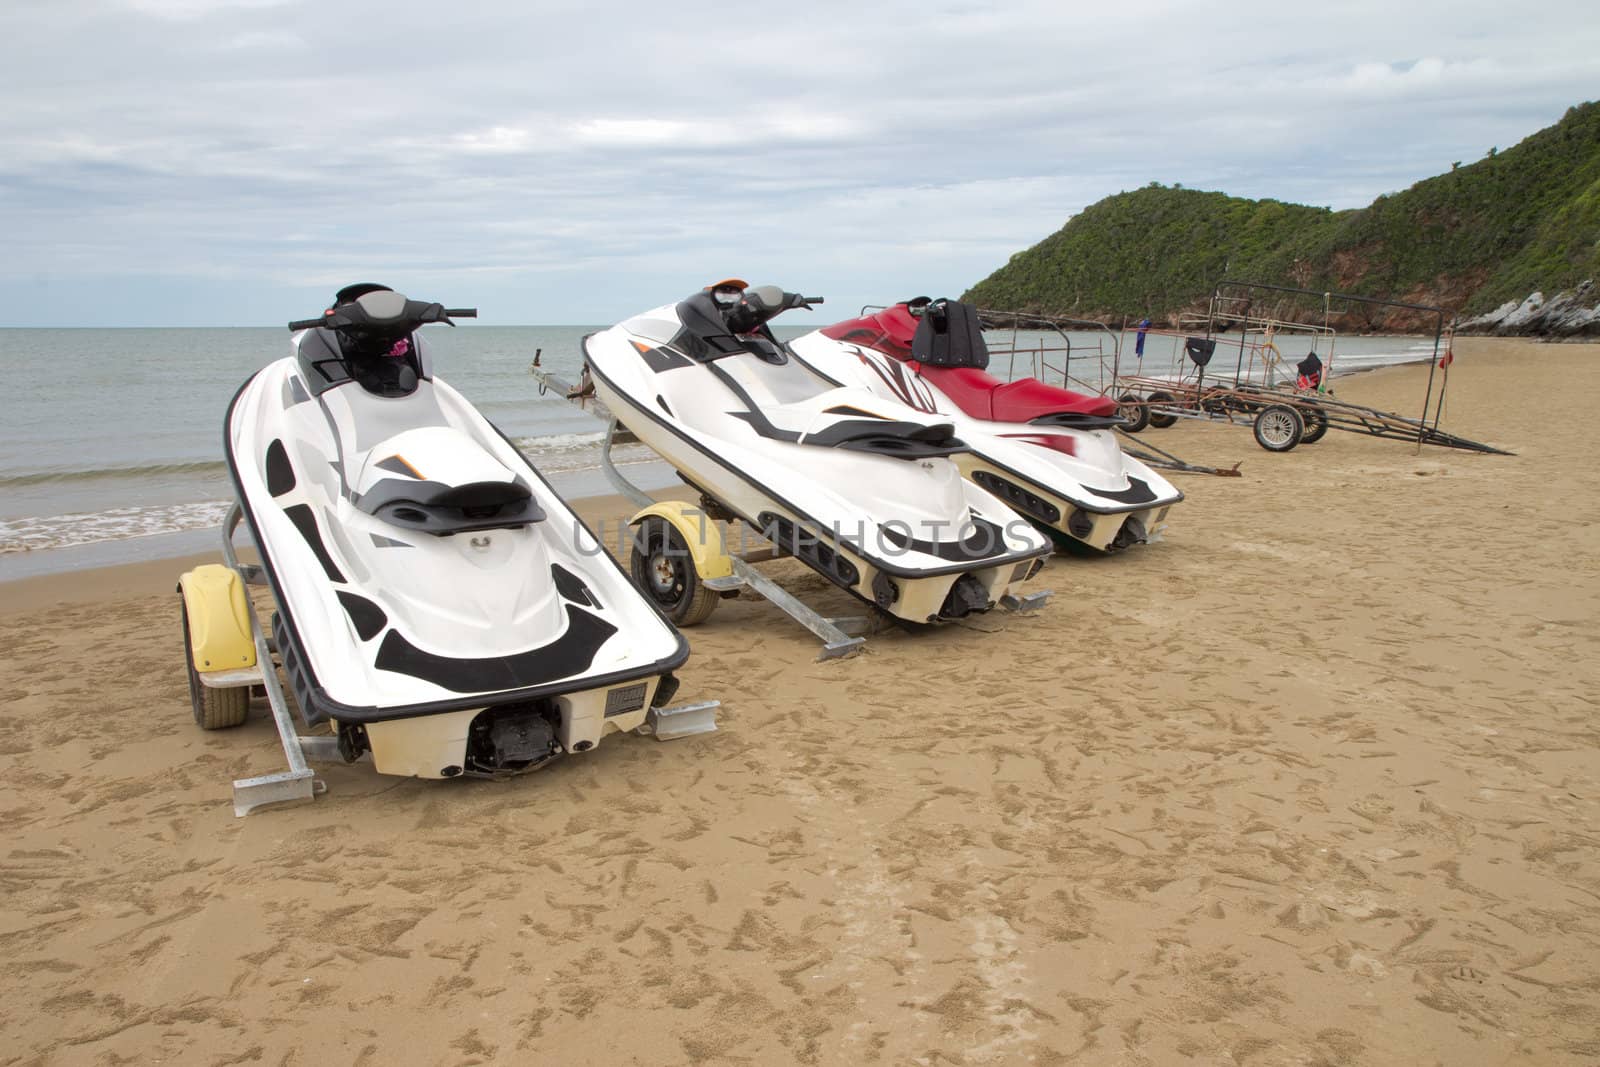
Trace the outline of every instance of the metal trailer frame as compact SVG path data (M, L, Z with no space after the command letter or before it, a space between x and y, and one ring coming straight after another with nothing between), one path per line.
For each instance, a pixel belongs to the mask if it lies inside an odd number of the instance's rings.
M222 525L222 553L226 566L240 577L246 588L245 603L256 660L253 667L196 673L199 683L210 688L225 689L259 686L264 690L289 768L285 771L236 780L231 784L235 817L244 817L264 807L309 801L326 792L327 786L308 766L308 762L347 762L340 751L337 735L300 735L277 674L274 656L276 649L263 630L248 588L268 585L263 567L239 562L232 539L243 516L240 504L235 500ZM714 714L721 701L711 700L650 709L640 731L665 741L715 730ZM370 752L365 752L353 762L370 762Z
M724 596L736 594L739 589L747 587L772 603L823 642L818 661L848 657L862 650L866 633L872 632L873 620L870 616L824 617L752 566L784 555L775 544L770 551L742 554L728 553L733 573L724 577L698 578L706 587ZM601 468L608 481L618 493L642 509L660 503L620 473L610 455L614 444L637 443L640 439L625 427L598 397L583 391L541 365L542 349L538 349L529 370L539 382L540 395L552 392L607 422L601 450ZM1042 608L1053 592L1044 589L1021 596L1002 596L999 607L1023 615ZM709 515L712 510L702 503L703 510ZM702 502L710 498L701 490Z
M1049 382L1047 372L1057 374L1064 388L1104 396L1114 389L1120 354L1121 339L1118 333L1099 321L1048 317L1027 313L1003 312L978 308L979 318L986 332L998 334L1010 330L1011 339L1008 345L989 345L991 356L1000 355L1007 358L1007 380L1016 380L1016 364L1018 356L1027 356L1029 363L1030 376L1042 382ZM1059 349L1039 341L1030 347L1021 347L1019 333L1054 333L1062 339ZM1069 333L1074 331L1099 335L1091 349L1081 345L1075 350ZM1094 368L1095 380L1081 376L1086 363ZM1058 366L1049 360L1058 353L1061 361ZM1074 358L1078 359L1079 375L1074 375ZM1110 361L1110 377L1106 374L1108 353Z
M1237 352L1231 383L1225 370L1207 381L1208 366L1196 363L1192 379L1182 366L1175 378L1122 373L1119 363L1115 396L1125 405L1145 408L1151 426L1163 427L1183 418L1253 425L1257 442L1268 451L1288 451L1300 443L1315 443L1331 428L1383 438L1439 446L1502 455L1513 453L1440 430L1450 365L1452 329L1442 308L1360 296L1225 279L1214 290L1206 316L1188 319L1204 333L1180 329L1140 328L1136 333L1173 338L1177 341L1205 340L1220 349L1228 331L1239 328ZM1336 356L1333 315L1349 313L1348 309L1335 310L1336 301L1371 307L1423 312L1434 317L1434 339L1422 416L1419 420L1334 398L1329 383ZM1302 389L1285 369L1274 339L1282 333L1308 334L1325 342L1324 370L1316 386ZM1260 291L1291 297L1312 297L1322 301L1323 320L1320 325L1253 313Z
M223 522L222 552L226 565L237 574L246 587L246 603L250 630L256 653L256 665L241 671L230 671L222 678L200 674L201 684L216 686L246 684L264 688L288 765L287 771L233 781L234 815L241 818L262 807L310 800L326 791L326 784L307 767L308 759L323 762L342 761L336 735L299 736L274 665L274 650L262 628L248 588L267 584L264 568L256 564L241 564L237 557L232 539L243 516L240 504L235 500Z
M1016 381L1018 357L1026 357L1029 376L1051 385L1050 375L1058 375L1062 387L1099 396L1114 396L1120 367L1121 336L1102 322L977 308L985 334L1010 332L1010 343L992 344L985 338L991 357L1007 359L1007 380ZM1153 467L1170 471L1240 478L1239 463L1230 468L1221 468L1192 463L1149 442L1133 436L1134 431L1119 426L1122 451ZM1074 346L1069 332L1074 331L1099 334L1093 347ZM1020 337L1022 333L1055 334L1060 338L1059 346ZM878 304L862 307L862 316L885 309ZM1083 375L1086 364L1093 368L1094 381ZM1051 361L1053 356L1059 358L1059 364Z

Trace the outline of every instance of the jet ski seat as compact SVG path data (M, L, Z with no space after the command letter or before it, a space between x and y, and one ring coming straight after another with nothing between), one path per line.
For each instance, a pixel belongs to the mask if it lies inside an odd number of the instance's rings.
M385 478L374 484L354 502L358 508L396 526L440 536L499 528L518 528L544 520L546 515L533 498L530 487L519 479L512 482L482 482L453 486L437 482Z
M923 365L920 370L923 377L947 396L969 416L990 421L1024 423L1059 416L1077 416L1081 418L1055 420L1069 425L1084 423L1087 419L1115 417L1118 405L1109 397L1092 397L1048 385L1031 378L1003 382L982 370L967 367L949 368Z

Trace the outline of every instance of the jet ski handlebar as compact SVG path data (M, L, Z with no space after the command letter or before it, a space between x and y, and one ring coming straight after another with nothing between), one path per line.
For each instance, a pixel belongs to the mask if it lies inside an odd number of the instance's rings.
M383 290L365 294L353 300L328 309L319 317L288 322L288 330L297 331L319 327L337 330L402 330L406 332L429 323L442 323L453 326L453 318L477 318L477 309L448 309L439 304L407 299L403 294Z
M824 302L822 297L807 297L797 293L784 291L779 286L765 285L746 289L738 304L724 311L725 317L735 332L744 332L759 327L787 310L796 309L808 309Z
M773 287L761 287L761 290L750 290L753 299L747 298L748 302L752 303L770 319L785 310L798 309L809 309L824 302L823 297L807 297L797 293L784 292Z

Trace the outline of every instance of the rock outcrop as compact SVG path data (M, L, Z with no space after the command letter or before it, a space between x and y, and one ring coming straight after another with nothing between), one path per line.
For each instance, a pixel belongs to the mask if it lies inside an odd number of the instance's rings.
M1533 336L1552 340L1600 338L1600 293L1592 280L1586 280L1573 289L1561 292L1547 301L1542 292L1536 292L1520 302L1508 302L1486 314L1461 321L1457 326L1457 333L1527 336Z

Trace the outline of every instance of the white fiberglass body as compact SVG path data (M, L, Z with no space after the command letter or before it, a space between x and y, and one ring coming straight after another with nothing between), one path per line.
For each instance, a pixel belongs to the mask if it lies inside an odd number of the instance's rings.
M592 534L530 464L454 389L434 377L422 340L404 331L408 355L383 366L384 382L366 378L350 354L351 341L329 328L296 332L293 355L264 367L241 388L229 410L225 434L229 466L279 608L273 624L286 672L307 722L329 721L355 752L370 747L379 771L428 777L508 773L538 765L552 756L593 747L605 733L638 728L656 698L671 696L659 683L688 656L685 641L641 595ZM384 291L360 298L382 310L421 304Z

